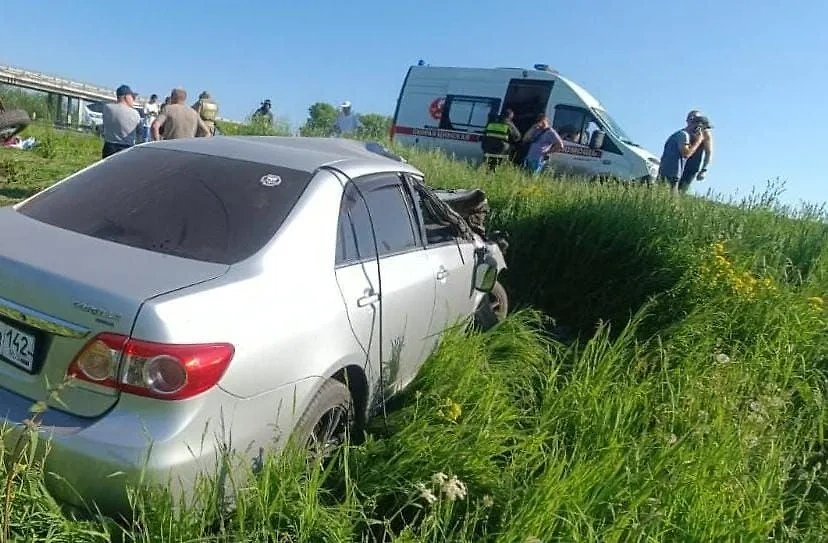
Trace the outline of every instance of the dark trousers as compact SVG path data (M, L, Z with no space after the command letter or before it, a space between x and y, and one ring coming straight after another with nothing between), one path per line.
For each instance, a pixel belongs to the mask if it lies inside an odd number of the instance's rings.
M129 145L110 142L105 142L102 149L102 158L106 158L111 155L130 147Z
M695 179L699 172L699 168L691 168L689 169L685 168L683 172L681 177L678 182L678 190L682 192L687 192L691 184Z
M494 171L503 161L508 160L509 156L507 155L485 155L486 161L487 166L489 171Z
M689 188L692 177L686 183L683 176L681 177L661 177L661 181L667 183L670 187L672 191L685 193Z

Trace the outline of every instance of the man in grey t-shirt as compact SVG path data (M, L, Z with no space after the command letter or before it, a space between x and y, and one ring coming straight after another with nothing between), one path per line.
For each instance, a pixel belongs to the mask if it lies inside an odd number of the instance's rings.
M669 183L673 191L685 192L690 185L680 183L687 159L695 153L704 142L705 134L701 127L698 119L694 117L688 117L686 127L672 134L665 143L660 162L658 178Z
M137 110L133 107L136 94L128 85L121 85L116 91L117 103L104 104L102 113L104 145L102 151L102 159L122 150L135 145L137 131L141 124L141 117Z

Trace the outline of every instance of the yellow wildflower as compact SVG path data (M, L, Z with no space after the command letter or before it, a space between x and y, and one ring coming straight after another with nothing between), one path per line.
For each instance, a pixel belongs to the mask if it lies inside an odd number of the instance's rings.
M443 407L446 409L441 410L441 415L452 422L456 422L462 413L462 408L460 405L449 398L446 401Z
M816 297L810 297L807 299L811 306L813 310L817 312L821 312L824 308L824 302L823 298L815 296Z

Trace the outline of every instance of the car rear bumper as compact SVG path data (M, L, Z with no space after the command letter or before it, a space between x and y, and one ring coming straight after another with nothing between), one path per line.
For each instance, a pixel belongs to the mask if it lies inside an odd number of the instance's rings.
M216 388L195 398L179 402L163 402L123 394L117 405L106 415L93 419L78 417L55 410L48 410L40 416L37 456L45 459L44 467L46 487L55 498L76 507L97 509L108 515L131 515L129 495L140 482L165 486L174 497L191 496L193 485L201 475L214 476L219 462L219 453L230 440L231 425L233 449L243 454L235 458L252 468L265 451L275 450L289 434L305 405L290 405L313 388L316 379L307 379L249 399L240 399ZM25 420L31 419L31 401L0 387L0 420L5 426L4 441L9 455L15 446L24 447L28 443Z

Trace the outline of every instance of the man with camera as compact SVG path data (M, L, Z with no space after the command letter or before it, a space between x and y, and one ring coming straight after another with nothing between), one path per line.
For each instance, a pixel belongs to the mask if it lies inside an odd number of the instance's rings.
M659 166L658 177L669 184L673 192L686 192L689 188L691 178L689 182L684 175L688 159L694 155L703 146L707 136L705 124L709 124L706 119L693 111L686 117L686 126L672 134L665 143ZM696 172L692 176L696 178Z
M712 134L711 130L713 127L710 123L707 117L697 110L693 110L688 113L687 119L688 123L694 118L697 122L698 130L702 131L704 135L703 145L697 149L697 151L687 159L679 184L680 190L683 185L685 189L691 184L693 180L704 181L708 166L712 157L713 147Z

